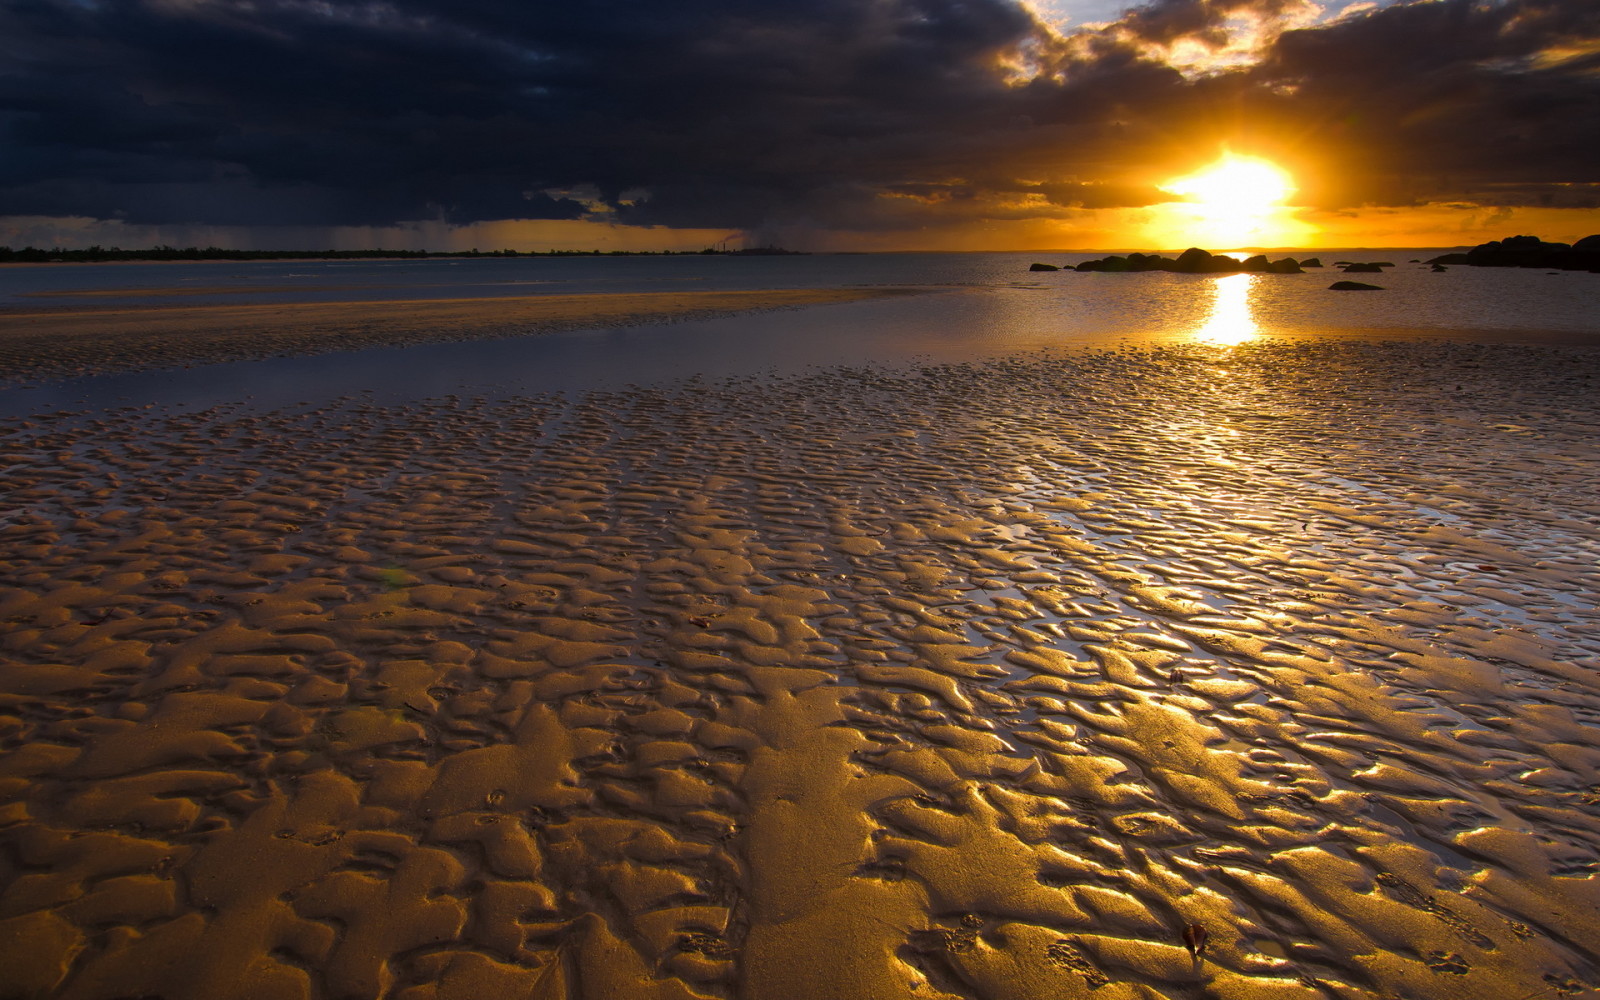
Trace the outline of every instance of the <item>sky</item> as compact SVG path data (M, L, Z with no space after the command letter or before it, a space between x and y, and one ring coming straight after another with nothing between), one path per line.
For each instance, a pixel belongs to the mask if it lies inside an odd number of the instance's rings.
M0 245L213 245L246 248L698 249L719 241L810 250L1177 249L1207 239L1266 246L1457 246L1525 232L1568 242L1600 230L1600 5L1594 0L1159 0L1134 8L1113 0L7 0L0 0ZM1246 231L1218 229L1169 185L1228 154L1266 160L1288 174L1293 192Z

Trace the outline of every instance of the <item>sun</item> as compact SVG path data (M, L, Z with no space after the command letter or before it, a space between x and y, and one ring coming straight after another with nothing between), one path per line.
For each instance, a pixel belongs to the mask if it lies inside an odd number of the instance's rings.
M1229 152L1213 163L1196 172L1167 181L1160 189L1182 197L1183 201L1170 205L1166 226L1182 230L1184 239L1197 244L1241 244L1253 240L1272 239L1305 228L1292 222L1284 204L1297 189L1289 173L1268 160Z
M1184 196L1215 214L1263 215L1270 212L1287 199L1295 190L1292 180L1286 172L1267 160L1228 153L1219 160L1196 173L1169 181L1161 186L1163 190Z

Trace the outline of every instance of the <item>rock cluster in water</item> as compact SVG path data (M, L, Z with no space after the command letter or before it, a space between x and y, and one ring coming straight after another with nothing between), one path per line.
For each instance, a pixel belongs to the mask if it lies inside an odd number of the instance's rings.
M1379 286L1352 280L1341 280L1333 283L1329 286L1329 290L1350 291L1375 290L1384 290L1383 286Z
M1125 256L1113 255L1080 263L1069 269L1084 272L1128 272L1161 271L1180 273L1231 273L1246 272L1288 274L1303 273L1302 267L1321 267L1321 262L1313 257L1301 262L1289 257L1272 262L1264 255L1257 255L1241 260L1191 247L1174 259L1156 254L1132 253ZM1036 263L1029 268L1033 271L1061 270L1056 266Z
M1584 270L1600 273L1600 235L1590 235L1572 244L1544 241L1534 236L1516 236L1479 245L1468 251L1447 254L1431 259L1428 263L1438 265L1459 264L1496 267L1522 267L1567 270Z

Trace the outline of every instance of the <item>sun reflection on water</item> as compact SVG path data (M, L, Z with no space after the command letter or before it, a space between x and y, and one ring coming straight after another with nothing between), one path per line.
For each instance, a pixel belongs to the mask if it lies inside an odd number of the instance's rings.
M1211 309L1204 324L1194 335L1201 342L1225 346L1237 345L1257 338L1260 334L1250 305L1251 287L1257 276L1247 273L1238 273L1213 279L1214 296Z

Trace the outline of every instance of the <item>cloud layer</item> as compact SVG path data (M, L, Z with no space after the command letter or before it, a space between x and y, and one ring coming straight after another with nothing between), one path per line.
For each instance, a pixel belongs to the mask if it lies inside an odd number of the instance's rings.
M1600 5L1590 0L1430 0L1351 8L1330 21L1309 0L1157 0L1106 26L1065 37L1012 0L626 0L568 5L497 0L4 0L0 19L0 216L87 216L139 225L380 226L414 219L461 225L485 220L602 218L628 224L780 232L797 228L887 230L961 219L1068 218L1083 208L1139 206L1168 199L1155 185L1215 154L1222 144L1280 159L1301 179L1303 201L1325 208L1436 202L1593 207L1600 202Z

